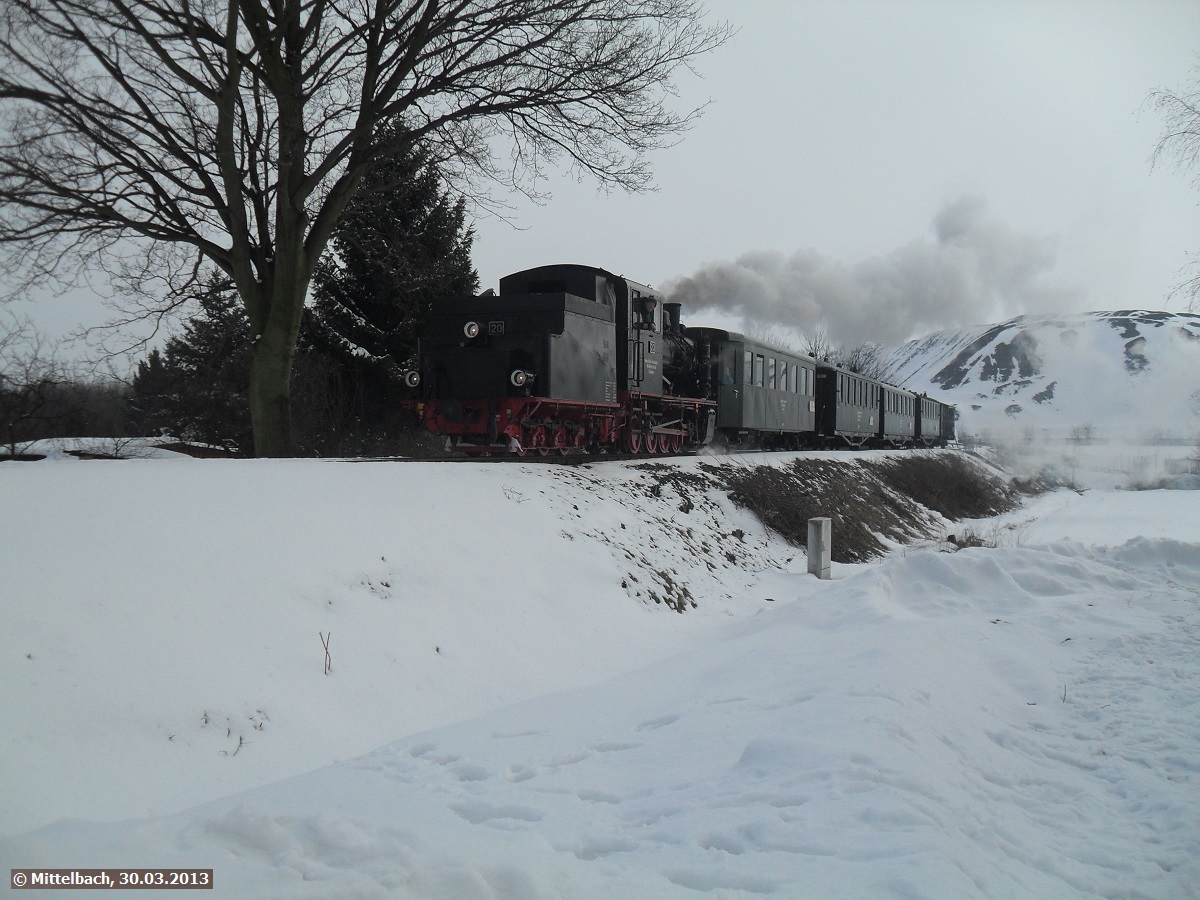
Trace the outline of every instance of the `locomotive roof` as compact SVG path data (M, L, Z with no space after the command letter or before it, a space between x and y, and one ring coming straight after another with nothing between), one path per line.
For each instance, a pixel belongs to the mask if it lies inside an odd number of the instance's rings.
M599 267L573 263L561 263L540 266L516 271L501 278L501 293L504 293L504 282L512 280L542 278L555 275L562 277L566 275L600 277L616 285L625 285L644 294L649 294L661 299L664 295L656 289Z

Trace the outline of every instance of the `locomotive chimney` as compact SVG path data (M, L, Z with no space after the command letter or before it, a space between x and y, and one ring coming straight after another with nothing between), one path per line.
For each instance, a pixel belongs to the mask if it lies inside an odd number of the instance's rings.
M665 330L676 333L680 331L680 325L681 303L677 302L665 302L663 305L669 323Z

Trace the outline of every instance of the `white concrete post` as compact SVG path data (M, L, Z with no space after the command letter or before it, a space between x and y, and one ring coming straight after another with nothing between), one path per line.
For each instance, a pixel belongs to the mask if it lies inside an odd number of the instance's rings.
M808 559L808 573L817 575L818 579L827 580L831 578L831 519L826 517L808 519L808 541L807 545Z

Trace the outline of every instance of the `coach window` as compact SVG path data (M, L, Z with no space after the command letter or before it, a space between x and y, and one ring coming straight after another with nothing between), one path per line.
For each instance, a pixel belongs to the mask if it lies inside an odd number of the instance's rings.
M754 358L754 385L760 387L764 385L764 355L756 354Z
M767 379L766 386L771 389L776 389L776 375L777 363L775 358L769 358L767 361Z
M720 364L719 383L721 385L732 386L735 382L735 374L737 357L735 348L728 344L722 344L720 347L719 360Z
M744 350L744 367L742 383L747 386L752 384L752 363L753 355L750 350Z

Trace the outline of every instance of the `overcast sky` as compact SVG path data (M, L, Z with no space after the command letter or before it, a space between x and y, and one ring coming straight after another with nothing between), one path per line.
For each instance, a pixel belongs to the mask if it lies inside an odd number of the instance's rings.
M1184 88L1200 58L1200 2L1187 0L707 0L711 18L740 28L727 45L700 61L701 76L680 78L680 108L710 103L703 117L678 145L655 155L657 192L642 195L606 194L563 173L545 185L554 196L543 206L512 198L512 223L480 217L474 258L484 287L495 287L503 274L556 261L594 264L671 291L685 303L685 321L722 325L762 334L792 323L803 332L824 321L835 341L893 343L943 327L992 322L1023 312L1137 307L1183 309L1184 300L1167 298L1191 252L1200 252L1200 194L1187 176L1170 169L1151 170L1150 157L1161 131L1161 118L1145 101L1150 90ZM39 304L37 318L52 334L105 317L92 300L79 294Z
M607 195L565 176L550 183L554 197L546 206L516 203L517 230L497 220L480 219L475 259L485 288L510 271L555 261L594 264L659 287L674 288L694 323L698 306L719 303L735 314L749 314L744 327L764 331L786 319L825 319L836 340L894 342L941 327L994 321L1021 312L1137 307L1182 309L1184 301L1167 299L1190 252L1200 252L1200 194L1183 174L1149 166L1162 119L1145 101L1150 90L1184 88L1200 58L1200 2L1188 0L707 0L711 17L741 28L725 47L701 61L701 77L680 80L682 104L712 103L679 145L655 155L657 192L643 196Z

